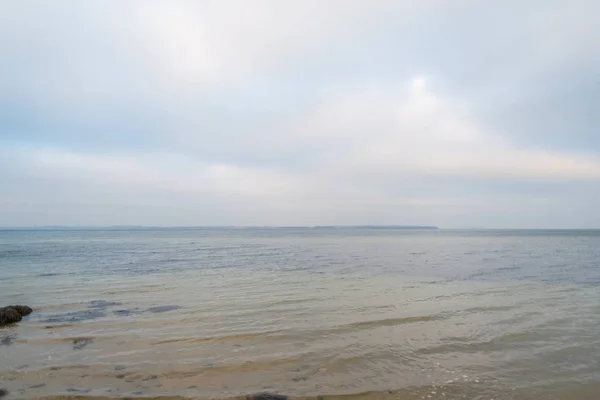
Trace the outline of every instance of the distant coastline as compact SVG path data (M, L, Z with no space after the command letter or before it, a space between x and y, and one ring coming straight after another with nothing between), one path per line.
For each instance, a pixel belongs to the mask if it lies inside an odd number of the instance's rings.
M431 226L409 225L355 225L351 226L315 226L314 229L389 229L396 230L394 229L405 230L436 230L440 229L436 226Z

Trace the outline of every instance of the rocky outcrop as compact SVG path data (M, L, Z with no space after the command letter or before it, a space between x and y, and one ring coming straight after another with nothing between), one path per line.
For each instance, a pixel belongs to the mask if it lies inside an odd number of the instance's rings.
M21 321L22 317L22 316L16 309L8 307L7 307L0 309L0 325L2 325L14 323Z
M18 311L21 315L22 316L26 316L32 313L33 311L33 309L27 306L21 305L12 305L7 307L8 308L12 308Z
M0 326L11 324L21 321L22 317L28 315L33 311L30 307L21 305L15 305L11 306L0 308Z
M258 393L246 395L246 400L288 400L288 396L275 393L267 392L262 392Z

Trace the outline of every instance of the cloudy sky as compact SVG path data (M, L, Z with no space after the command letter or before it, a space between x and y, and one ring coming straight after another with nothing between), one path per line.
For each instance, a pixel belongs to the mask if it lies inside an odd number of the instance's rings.
M593 0L491 0L330 0L56 1L0 0L0 226L59 225L292 225L345 224L429 224L444 227L535 228L600 228L600 2Z

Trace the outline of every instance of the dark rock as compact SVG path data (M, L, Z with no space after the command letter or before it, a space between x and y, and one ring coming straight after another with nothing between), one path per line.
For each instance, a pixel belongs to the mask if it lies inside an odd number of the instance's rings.
M119 375L117 375L116 378L119 379L124 379L125 377L125 375L121 374Z
M0 398L7 396L9 392L5 389L0 389Z
M21 321L22 317L29 315L33 311L30 307L22 305L11 305L11 306L0 308L0 326L15 323Z
M12 308L18 311L21 315L22 316L26 316L32 313L33 311L33 309L27 306L23 305L10 305L12 306L8 306L8 308Z
M89 338L78 338L73 340L73 350L80 350L87 346L89 344L93 342L93 339Z
M246 395L246 400L288 400L288 396L278 394L269 392L261 392L263 393L258 393Z
M21 321L22 317L21 313L17 310L11 307L5 307L0 309L0 326L3 325L15 323Z
M153 313L161 313L176 310L180 309L182 307L175 305L168 305L164 306L158 306L150 308L147 310Z
M123 366L115 366L115 367L114 369L118 371L119 370L123 370L127 367Z

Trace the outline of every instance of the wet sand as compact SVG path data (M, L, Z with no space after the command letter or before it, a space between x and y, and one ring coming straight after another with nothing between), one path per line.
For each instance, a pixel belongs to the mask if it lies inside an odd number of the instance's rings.
M596 384L581 385L558 392L538 391L523 389L503 392L499 391L479 390L472 387L465 387L458 385L435 386L408 388L400 390L378 391L339 395L327 395L290 397L290 400L421 400L425 399L472 400L494 399L503 400L597 400L600 392L600 385ZM38 400L112 400L116 398L143 400L187 400L191 399L206 400L218 398L225 400L247 400L247 396L219 397L204 398L192 395L188 396L156 396L152 397L132 396L90 396L72 395L39 397Z

